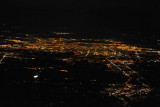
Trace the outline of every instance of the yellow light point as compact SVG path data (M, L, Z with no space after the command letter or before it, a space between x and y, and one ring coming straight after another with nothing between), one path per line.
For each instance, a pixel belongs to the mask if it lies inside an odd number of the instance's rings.
M59 70L62 72L68 72L68 70Z
M160 51L158 51L157 52L160 56Z
M127 95L127 93L123 92L119 93L122 95Z
M17 43L21 43L23 41L19 40L9 40Z

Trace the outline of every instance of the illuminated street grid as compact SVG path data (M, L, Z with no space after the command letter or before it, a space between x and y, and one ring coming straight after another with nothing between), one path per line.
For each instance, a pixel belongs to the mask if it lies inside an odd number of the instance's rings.
M57 59L68 63L73 64L77 61L86 60L90 63L101 63L103 64L108 68L104 71L109 72L115 72L123 74L123 75L128 77L128 79L125 83L117 84L109 84L109 87L107 87L99 92L103 94L107 94L110 96L114 96L122 100L123 100L123 96L130 98L135 95L147 95L153 89L144 82L144 78L138 73L142 71L136 71L130 66L135 64L136 61L141 62L146 58L142 56L144 55L148 55L155 54L159 56L160 55L160 51L149 48L143 48L135 46L127 45L122 42L118 41L109 40L103 39L76 39L56 38L52 37L48 38L45 38L35 37L28 34L26 37L10 37L6 38L1 41L0 48L0 49L4 51L0 53L1 57L0 62L2 64L4 63L4 59L8 57L19 59L28 59L20 55L23 53L15 51L16 50L26 50L30 52L36 51L39 52L60 53L64 53L69 52L73 53L75 57L63 58L59 57L61 58ZM25 69L33 70L39 70L43 71L44 68L26 66ZM149 59L146 61L151 61L155 63L160 62L160 60L157 56L157 59ZM135 80L139 83L137 84L133 84L129 82L133 79ZM61 72L65 72L67 73L71 71L67 70L68 69L63 69L59 71ZM38 74L33 77L33 78L37 79L38 77L39 79ZM57 35L64 34L58 32ZM30 58L30 59L34 60L35 58L34 57ZM68 35L70 34L68 33L64 33ZM50 69L55 67L49 67ZM12 51L7 51L9 50L14 50ZM91 81L95 81L97 80L93 80Z

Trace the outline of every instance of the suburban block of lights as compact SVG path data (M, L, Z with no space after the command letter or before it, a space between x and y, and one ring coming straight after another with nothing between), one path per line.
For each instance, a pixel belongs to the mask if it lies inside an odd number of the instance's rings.
M4 64L6 58L11 58L20 60L20 61L24 59L36 60L36 56L32 55L32 57L23 56L23 51L26 51L30 53L37 52L44 52L52 54L53 53L72 53L74 54L69 57L57 57L57 60L73 65L77 62L79 62L83 60L86 61L91 64L94 63L101 64L105 66L104 69L106 66L105 72L114 72L120 74L121 74L127 78L125 82L109 84L103 87L105 88L98 93L105 94L106 94L110 96L114 96L124 101L123 97L131 98L136 95L143 96L147 96L148 93L152 91L152 88L146 83L144 78L140 75L141 69L137 69L135 63L138 62L140 63L144 61L158 63L156 62L160 62L160 58L158 57L154 59L150 57L144 58L147 56L160 56L160 51L150 48L143 48L135 46L124 44L123 42L104 39L84 39L62 38L64 37L59 38L55 38L51 36L46 38L39 37L29 34L25 34L27 35L23 37L19 36L15 36L13 37L11 36L4 38L0 45L0 49L3 50L0 54L2 56L0 60L0 64ZM56 67L52 66L41 67L37 66L28 66L27 63L23 69L32 70L36 72L32 79L34 79L33 84L37 84L41 81L39 81L40 73L45 71L45 69L56 69ZM59 69L59 72L69 73L71 69L64 68L66 69ZM57 35L68 35L71 33L57 32L53 32ZM93 83L97 81L96 79L93 79L89 82ZM65 80L67 81L71 79L66 77ZM48 79L46 78L43 80L45 81ZM2 34L1 37L5 37Z

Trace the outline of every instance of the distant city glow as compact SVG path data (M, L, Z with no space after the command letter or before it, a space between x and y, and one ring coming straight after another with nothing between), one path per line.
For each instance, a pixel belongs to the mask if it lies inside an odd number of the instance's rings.
M28 33L26 37L5 38L0 45L0 49L2 49L6 51L6 52L0 52L2 56L1 60L0 58L0 63L2 64L5 58L8 57L16 58L21 60L22 59L26 59L37 60L34 56L27 58L21 56L22 53L16 52L7 52L8 49L9 50L26 50L31 53L34 51L41 52L47 52L51 54L54 53L59 53L61 54L69 52L74 54L72 55L75 57L57 57L57 60L73 65L77 62L84 60L91 64L94 63L99 63L104 65L107 69L104 70L107 72L116 72L121 74L128 78L127 82L121 83L122 84L118 83L109 84L109 86L100 91L101 93L105 94L109 93L109 96L115 96L123 100L123 96L130 98L135 95L146 95L153 90L152 89L148 84L147 84L143 82L144 78L140 75L138 70L136 70L131 66L138 62L142 63L145 59L146 61L145 56L157 55L158 56L160 55L160 51L150 48L144 48L131 45L128 45L124 43L119 41L115 41L108 39L77 39L55 38L54 37L46 38L35 37L29 34ZM52 70L53 73L57 68L51 65L50 67L35 67L25 66L24 69L32 70L38 72L43 72L45 69ZM160 58L151 59L153 58L148 58L146 62L152 62L156 63L160 62ZM58 72L64 73L68 73L71 71L62 67L58 68ZM58 35L66 35L71 33L59 32L52 32ZM134 79L137 83L138 81L139 85L132 84L131 81ZM89 82L94 83L98 81L95 79L91 79ZM63 78L67 81L72 80L72 78L67 77ZM34 80L35 79L39 78L39 74L33 76ZM43 80L47 80L46 78ZM79 84L83 84L82 82Z

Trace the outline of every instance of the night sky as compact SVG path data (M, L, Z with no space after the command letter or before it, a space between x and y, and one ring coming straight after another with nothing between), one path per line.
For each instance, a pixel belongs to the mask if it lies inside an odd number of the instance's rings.
M65 26L70 27L76 29L94 30L98 30L103 29L101 30L114 29L124 29L122 30L134 29L143 31L148 30L152 30L159 29L159 19L158 15L159 13L158 9L160 8L160 2L155 0L153 0L149 2L143 2L140 0L104 0L106 1L98 0L63 0L6 0L5 2L1 3L1 7L0 10L1 14L1 18L0 23L10 23L25 26L32 27L47 28L45 29L51 28L49 29L59 26Z

